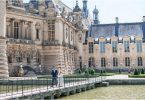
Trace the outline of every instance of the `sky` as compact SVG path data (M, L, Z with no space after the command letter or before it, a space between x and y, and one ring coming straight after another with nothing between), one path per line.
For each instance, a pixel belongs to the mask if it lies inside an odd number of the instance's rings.
M143 16L145 16L145 0L88 0L88 7L90 16L93 16L93 13L92 12L95 7L96 4L96 6L99 11L99 17L100 23L114 23L115 21L115 17L118 17L119 18L119 22L121 23L132 22L141 22L143 20ZM60 0L62 1L67 5L72 8L75 6L76 2L76 0ZM83 4L82 6L82 0L78 0L80 8L82 8ZM28 2L30 0L24 0L24 2Z

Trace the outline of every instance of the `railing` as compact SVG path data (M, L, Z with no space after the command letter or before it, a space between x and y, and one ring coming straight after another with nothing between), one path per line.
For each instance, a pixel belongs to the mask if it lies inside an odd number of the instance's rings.
M54 40L50 41L44 41L43 44L45 46L55 46L59 45L59 41L57 40Z
M0 80L0 97L1 97L0 99L8 97L11 98L18 96L23 97L21 96L32 95L37 92L38 93L44 91L52 91L56 89L70 87L75 86L79 86L85 84L94 83L98 82L98 83L103 81L104 80L106 79L102 76L99 77L87 77L89 78L85 77L64 77L64 85L62 87L56 86L52 87L52 82L51 77L34 78L33 77L31 78L15 78Z
M31 40L20 39L8 38L8 42L15 43L20 43L31 44L34 42Z

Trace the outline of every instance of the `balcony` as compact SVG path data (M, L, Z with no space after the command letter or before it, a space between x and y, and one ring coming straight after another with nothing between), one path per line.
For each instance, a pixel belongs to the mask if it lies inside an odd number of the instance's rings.
M65 47L69 47L67 48L77 50L77 47L72 45L68 43L63 42L62 45Z
M31 40L20 39L8 38L8 40L7 41L11 43L20 43L29 44L33 44L33 41Z
M58 40L53 40L51 41L44 41L43 44L45 46L56 46L60 45Z

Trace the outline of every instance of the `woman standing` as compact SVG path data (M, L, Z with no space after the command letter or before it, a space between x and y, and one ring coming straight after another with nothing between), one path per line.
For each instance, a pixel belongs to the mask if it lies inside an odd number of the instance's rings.
M62 73L60 69L59 68L58 80L58 85L56 86L61 87L65 86L64 85L63 73Z

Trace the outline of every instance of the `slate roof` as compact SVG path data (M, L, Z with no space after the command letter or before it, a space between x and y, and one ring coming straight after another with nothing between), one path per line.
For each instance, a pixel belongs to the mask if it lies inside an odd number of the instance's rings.
M100 24L92 25L90 28L89 32L89 36L94 37L92 38L106 37L110 37L115 35L116 37L116 35L119 36L126 36L124 35L133 36L143 36L144 31L143 30L143 26L145 29L145 23L141 22L136 22L132 23L122 23L106 24Z

